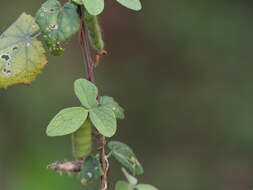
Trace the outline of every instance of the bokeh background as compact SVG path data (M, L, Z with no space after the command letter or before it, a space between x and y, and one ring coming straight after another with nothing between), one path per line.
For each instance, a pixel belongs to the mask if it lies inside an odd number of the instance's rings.
M253 67L252 59L253 29L252 19L253 15L253 4L251 0L158 0L154 1L142 0L143 10L137 13L123 8L113 0L106 0L106 7L100 18L109 55L104 57L100 66L95 70L96 82L102 94L115 97L126 110L126 119L119 122L118 131L113 139L122 141L132 146L145 169L144 175L140 177L140 182L153 184L162 190L251 190L253 186ZM48 56L49 63L45 70L30 87L19 85L0 91L0 190L78 190L85 189L74 176L70 178L65 175L61 177L56 173L46 169L47 164L56 160L72 159L70 137L49 138L44 134L48 123L61 108L80 105L73 91L73 83L75 79L83 77L85 72L78 41L76 37L67 45L65 54L59 58ZM34 16L43 1L21 0L1 0L0 11L0 31L1 33L24 11ZM118 163L113 160L110 174L112 190L115 179L124 179ZM86 189L94 190L96 188L88 187Z

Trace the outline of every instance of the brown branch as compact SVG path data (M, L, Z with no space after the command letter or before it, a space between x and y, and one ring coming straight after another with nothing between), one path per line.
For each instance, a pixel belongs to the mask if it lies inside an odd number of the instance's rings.
M88 80L94 83L95 81L94 77L93 68L92 60L90 55L90 51L88 41L87 34L88 36L85 25L82 11L84 10L79 6L79 13L81 20L81 24L79 34L79 38L82 50L82 54L84 59L84 63L86 67L87 77L88 75Z
M94 75L93 70L93 63L91 58L90 53L87 34L87 30L85 26L83 15L83 9L80 5L79 8L79 13L81 20L81 26L79 34L80 43L82 48L82 52L84 60L84 64L86 65L86 71L88 76L88 80L94 83L95 83ZM104 174L101 177L101 190L107 190L108 188L108 182L107 180L109 167L109 163L107 159L105 154L105 150L106 140L104 136L97 131L97 140L99 156L102 169Z
M100 160L101 166L104 174L103 175L102 177L101 175L101 190L107 190L108 188L108 182L107 180L109 168L109 163L105 154L105 150L104 148L106 144L106 140L104 136L98 132L97 138L98 140L98 148Z

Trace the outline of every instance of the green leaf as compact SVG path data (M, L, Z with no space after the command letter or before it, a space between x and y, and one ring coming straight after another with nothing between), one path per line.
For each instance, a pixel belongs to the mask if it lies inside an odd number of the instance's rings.
M93 124L97 129L100 133L107 137L111 137L115 134L117 125L116 118L113 112L113 111L106 107L98 107L93 109L92 109L90 113L90 118Z
M60 43L61 43L68 40L79 30L80 26L80 20L79 16L77 12L77 5L70 2L64 4L63 8L58 0L49 0L48 1L44 3L40 9L38 11L36 16L36 20L38 24L39 25L44 38L44 40L46 44L50 50L53 55L61 55L63 52L63 48L62 48Z
M124 181L118 181L115 186L115 190L133 190L132 186L128 183Z
M60 111L52 120L49 124L46 132L48 136L62 136L67 135L73 133L79 129L85 121L86 120L88 115L88 111L81 107L74 107L70 108L67 108Z
M159 190L157 188L151 185L145 184L139 184L134 187L138 190Z
M96 86L94 84L89 81L85 79L79 79L74 82L74 90L76 95L80 101L83 106L89 109L98 104L96 99L98 94L98 90Z
M24 13L0 36L0 88L6 88L9 86L16 84L30 84L36 77L40 73L47 63L47 60L45 55L45 51L41 42L37 40L39 30L39 26L35 22L33 17Z
M125 118L124 111L125 110L121 107L119 105L112 97L104 96L102 97L100 97L100 104L103 106L110 108L114 113L116 117L116 118L123 119Z
M142 6L140 0L115 0L118 2L122 5L128 8L133 10L138 11L142 9Z
M137 178L136 178L128 173L125 169L126 168L122 168L122 171L129 182L131 184L135 186L138 182Z
M130 147L123 143L116 141L111 141L108 143L108 147L112 150L112 154L119 162L130 170L133 174L134 175L139 175L143 173L143 169L141 165L137 159L134 153Z
M72 135L73 154L77 159L88 155L91 153L92 144L92 140L91 127L90 121L91 120L87 119L86 120L82 126L75 132Z
M86 184L92 180L97 178L98 177L103 175L103 172L99 161L98 158L97 158L93 156L88 156L85 160L82 166L81 174L82 180L81 182L85 185Z
M92 15L97 15L101 13L103 11L104 7L104 0L82 0L83 3L88 12Z

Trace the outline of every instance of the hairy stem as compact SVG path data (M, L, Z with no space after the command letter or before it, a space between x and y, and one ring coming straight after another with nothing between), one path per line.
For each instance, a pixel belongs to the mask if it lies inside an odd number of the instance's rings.
M79 6L79 13L81 20L81 27L79 35L81 47L82 47L82 52L84 60L84 63L86 67L87 77L88 75L88 80L94 83L95 83L95 81L93 69L93 65L88 42L88 36L87 31L84 20L84 9ZM107 179L108 175L109 164L105 154L105 148L106 140L104 136L97 131L97 140L99 156L102 169L104 174L101 177L101 190L107 190L108 188L108 183Z
M95 81L94 77L93 68L92 60L90 54L89 46L87 37L87 33L84 21L82 17L83 17L83 15L81 11L81 23L80 36L79 36L82 49L82 54L84 59L84 63L86 67L87 77L88 75L88 80L94 83ZM82 11L82 9L80 10Z

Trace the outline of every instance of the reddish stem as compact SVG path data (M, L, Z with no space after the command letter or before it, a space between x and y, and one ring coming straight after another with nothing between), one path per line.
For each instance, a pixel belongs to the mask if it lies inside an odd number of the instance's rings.
M90 55L90 50L89 48L87 30L85 26L83 15L83 10L79 5L79 13L81 20L81 28L79 34L80 43L82 48L82 52L84 60L85 66L86 64L86 69L88 77L88 80L92 82L93 83L95 83L95 80L93 70L93 62ZM101 177L101 190L107 190L108 188L108 183L107 178L108 176L109 164L105 154L105 150L106 140L104 136L97 131L98 147L99 156L102 169L104 174Z

